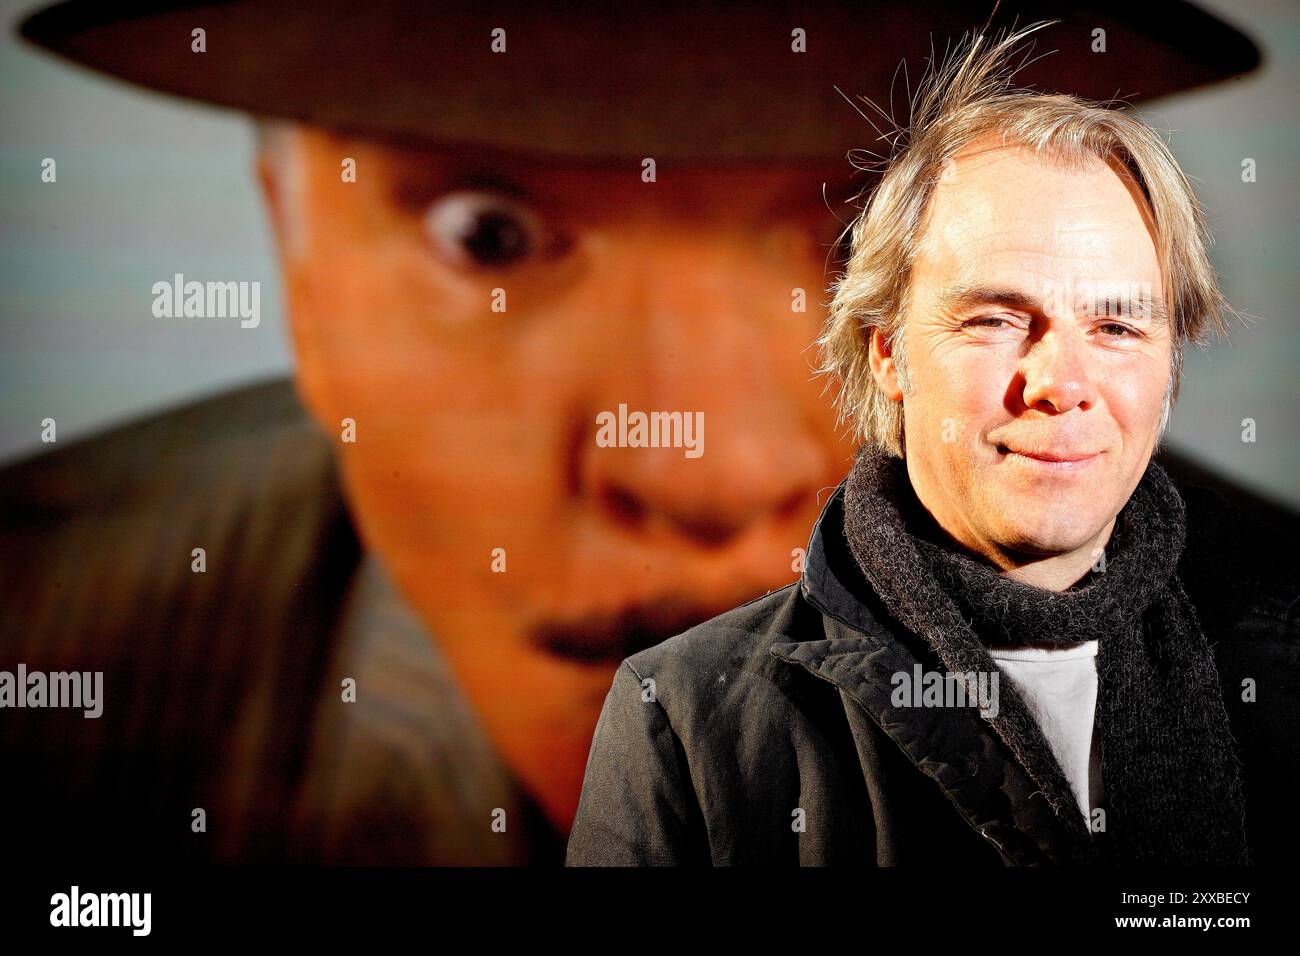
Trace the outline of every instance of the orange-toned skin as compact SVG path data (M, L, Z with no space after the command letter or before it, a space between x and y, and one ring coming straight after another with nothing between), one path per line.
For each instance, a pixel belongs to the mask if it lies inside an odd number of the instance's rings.
M437 154L297 126L259 166L276 228L302 397L327 434L338 435L343 417L356 420L357 441L338 445L346 489L361 531L437 640L499 752L562 834L571 826L596 719L613 676L611 663L583 664L538 651L526 638L531 626L549 617L618 610L637 601L687 600L719 612L797 579L796 558L827 494L851 466L852 441L835 427L826 380L812 376L813 342L825 314L828 248L852 210L821 193L845 189L843 166L657 170L658 182L642 183L640 166L579 168L471 153ZM541 253L503 269L473 269L429 227L429 212L465 170L494 173L529 191L523 205L546 238ZM596 445L597 414L622 404L630 410L704 412L704 454L690 459L681 448L603 448ZM343 158L356 159L357 182L340 180ZM806 290L807 311L791 311L795 287ZM506 573L493 572L493 549L505 549ZM492 312L494 288L505 289L507 310Z

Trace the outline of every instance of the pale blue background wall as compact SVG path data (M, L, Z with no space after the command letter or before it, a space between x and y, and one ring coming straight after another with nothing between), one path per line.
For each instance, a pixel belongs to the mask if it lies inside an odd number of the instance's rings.
M57 420L59 442L160 406L288 369L292 357L280 317L279 281L264 212L254 184L252 124L237 114L142 91L43 54L13 35L20 15L45 4L0 0L4 34L0 39L0 183L0 281L0 458L11 458L40 445L39 421L47 415ZM197 319L164 323L152 317L150 287L177 272L198 280L260 280L262 321L258 329L239 329L238 320ZM42 185L39 178L41 160L48 156L57 159L58 185Z

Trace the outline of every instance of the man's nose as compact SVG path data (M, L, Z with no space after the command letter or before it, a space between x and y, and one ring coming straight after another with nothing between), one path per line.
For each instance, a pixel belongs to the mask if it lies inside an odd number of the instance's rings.
M809 390L802 329L810 323L807 313L790 313L787 298L755 292L733 243L723 255L712 256L702 249L692 258L681 247L650 263L641 259L646 278L629 298L631 340L603 374L598 398L583 431L584 446L577 460L581 494L596 502L605 519L626 530L650 537L677 537L705 547L722 547L748 530L792 518L815 502L818 489L826 484L832 452ZM691 425L698 451L671 442ZM641 431L639 443L633 425L638 412L645 422L674 425ZM610 426L599 444L597 414ZM628 441L610 447L611 437ZM655 437L661 447L645 447Z
M1052 327L1032 346L1021 367L1024 378L1023 400L1026 407L1047 411L1065 412L1077 407L1091 407L1095 400L1095 387L1089 372L1087 361L1087 344L1081 332L1072 327Z
M818 488L825 484L826 459L809 434L791 420L783 422L779 416L749 418L703 409L707 439L704 452L698 459L684 457L682 449L659 447L600 447L590 440L581 467L583 491L608 520L626 530L650 537L678 537L704 547L722 547L752 528L788 520L815 501Z

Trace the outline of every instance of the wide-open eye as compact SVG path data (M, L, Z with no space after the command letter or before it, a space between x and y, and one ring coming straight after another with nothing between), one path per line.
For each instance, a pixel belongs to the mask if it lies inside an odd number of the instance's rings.
M490 191L464 189L447 193L431 204L425 215L425 229L438 254L453 266L468 269L504 269L516 267L532 259L554 254L561 244L559 238L547 230L540 216L523 203Z

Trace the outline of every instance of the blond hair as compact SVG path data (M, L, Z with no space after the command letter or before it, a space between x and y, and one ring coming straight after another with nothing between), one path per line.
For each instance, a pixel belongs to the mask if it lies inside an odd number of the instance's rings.
M844 271L833 284L828 319L818 340L820 362L817 372L838 379L838 423L852 418L858 441L873 444L900 458L904 452L903 406L882 392L870 371L869 350L872 331L879 328L894 355L902 389L910 395L903 339L913 265L933 191L945 167L962 148L989 134L1000 134L1004 144L1027 146L1063 164L1080 164L1096 157L1121 166L1141 188L1156 226L1157 250L1173 342L1171 370L1156 442L1162 438L1181 382L1183 342L1201 344L1207 327L1226 333L1222 312L1232 310L1223 297L1206 250L1211 240L1194 190L1159 133L1122 109L1068 95L1046 94L1014 87L1011 58L1029 34L1051 24L1045 21L988 40L981 32L964 39L940 67L932 62L912 101L909 125L881 136L890 142L892 156L881 161L882 175L867 203L849 226L851 245Z

